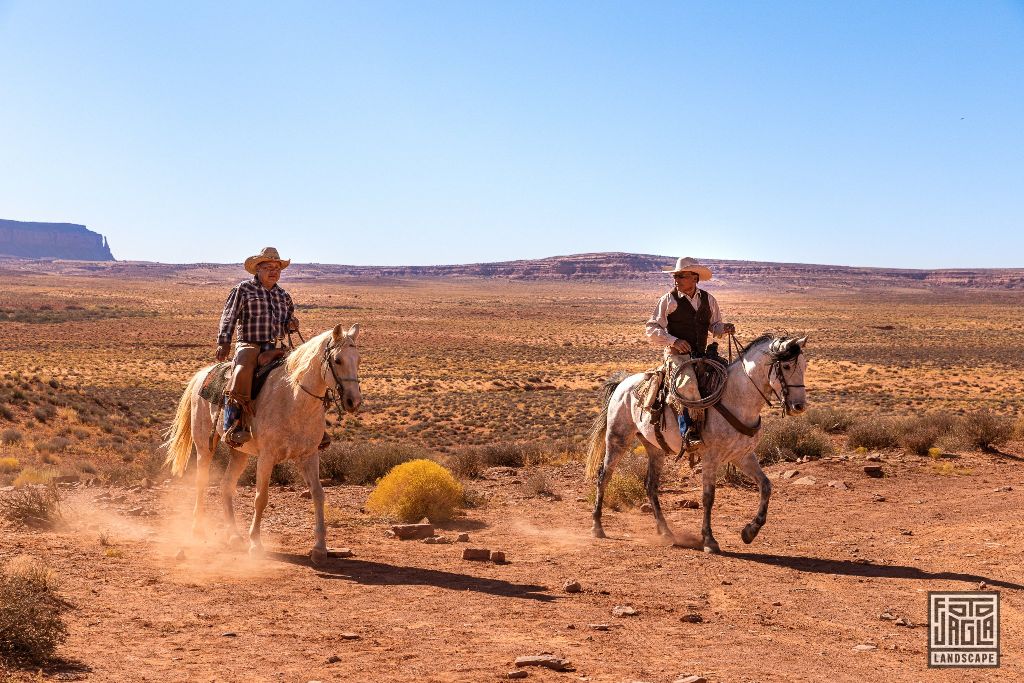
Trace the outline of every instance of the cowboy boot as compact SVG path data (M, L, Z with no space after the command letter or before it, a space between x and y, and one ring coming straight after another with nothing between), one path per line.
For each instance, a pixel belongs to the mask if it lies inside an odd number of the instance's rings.
M703 418L704 410L700 409L687 409L690 424L686 436L688 443L692 446L701 446L703 442L702 437Z
M237 448L251 439L251 432L249 423L251 409L251 395L252 381L259 352L257 348L243 348L238 350L235 357L231 385L228 391L226 404L233 404L235 409L232 414L237 416L230 429L226 429L224 439L228 445ZM225 408L225 424L227 425L228 412ZM249 406L250 410L245 410L243 406Z
M684 408L678 419L680 432L683 437L685 449L695 448L702 445L702 440L700 426L697 421L690 414L688 408Z
M233 448L238 448L251 439L251 435L247 427L242 420L243 415L243 411L241 407L233 397L226 395L224 406L224 442L229 446Z

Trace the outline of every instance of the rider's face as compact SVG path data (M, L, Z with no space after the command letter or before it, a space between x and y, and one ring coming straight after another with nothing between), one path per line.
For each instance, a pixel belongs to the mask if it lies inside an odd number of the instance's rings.
M275 262L266 262L259 264L256 268L256 273L262 285L267 288L271 288L279 281L282 269L279 263Z
M693 272L681 272L673 275L676 288L687 295L692 296L696 288L699 278L698 274Z

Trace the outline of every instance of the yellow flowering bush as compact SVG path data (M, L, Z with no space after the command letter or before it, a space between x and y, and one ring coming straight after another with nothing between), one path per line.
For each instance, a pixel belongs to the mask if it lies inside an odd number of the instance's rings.
M432 522L441 522L451 519L463 499L463 488L448 470L433 460L417 459L396 466L380 480L367 500L366 509L387 518L413 524L426 516Z

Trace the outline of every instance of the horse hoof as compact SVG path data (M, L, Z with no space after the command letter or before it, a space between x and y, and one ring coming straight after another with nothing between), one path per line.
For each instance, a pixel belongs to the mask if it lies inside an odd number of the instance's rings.
M249 557L253 559L261 559L264 555L264 548L260 545L251 545L248 551Z
M741 538L745 544L751 544L758 534L760 529L752 525L748 525L743 528L741 534Z
M596 538L602 539L607 537L602 527L594 527L592 530L592 535Z
M233 550L240 550L244 548L245 542L241 536L237 534L232 534L228 539L227 543L229 548Z
M315 548L310 551L310 558L313 565L322 565L328 558L328 553L325 549Z
M712 544L705 543L703 549L704 552L710 554L721 554L720 546L715 542L710 543Z

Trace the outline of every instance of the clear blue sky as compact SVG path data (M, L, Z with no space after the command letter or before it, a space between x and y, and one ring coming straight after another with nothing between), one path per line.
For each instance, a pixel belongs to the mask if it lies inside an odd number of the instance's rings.
M83 223L108 236L117 259L237 262L269 243L294 260L358 264L426 264L489 261L610 250L722 258L907 267L1024 267L1024 3L1019 1L597 2L197 2L0 0L0 218Z

